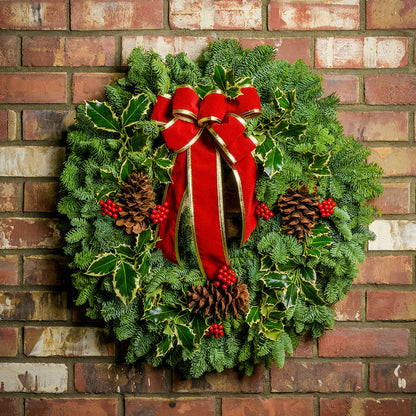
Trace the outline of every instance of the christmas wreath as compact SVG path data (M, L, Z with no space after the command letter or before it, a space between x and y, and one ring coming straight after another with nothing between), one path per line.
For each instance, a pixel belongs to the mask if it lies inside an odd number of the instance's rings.
M78 108L76 122L67 136L68 154L61 177L62 194L58 211L69 219L65 225L66 254L72 257L73 284L79 293L76 304L88 304L88 317L103 320L117 339L129 343L125 358L130 364L142 358L153 366L165 365L177 368L187 376L198 377L207 372L237 367L249 375L257 363L283 365L286 353L291 354L306 330L317 337L334 324L333 310L328 306L344 297L358 271L358 263L363 261L366 242L375 236L367 229L377 211L367 202L382 193L380 166L366 161L369 151L351 137L345 137L336 115L336 96L323 97L320 77L312 73L303 61L292 63L275 59L274 48L264 45L245 50L237 41L223 40L212 43L196 63L183 53L167 56L164 62L158 54L137 48L130 54L128 75L106 88L107 102L89 101Z

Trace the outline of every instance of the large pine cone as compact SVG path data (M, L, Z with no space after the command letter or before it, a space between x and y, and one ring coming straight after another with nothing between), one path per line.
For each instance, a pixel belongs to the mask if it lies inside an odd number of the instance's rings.
M301 188L297 191L291 188L288 189L285 195L281 196L278 201L278 205L282 218L282 226L288 230L288 234L294 235L299 241L303 240L305 238L305 234L311 234L311 229L315 225L318 218L318 206L320 199L315 192L313 194L309 194L306 186L301 186Z
M151 181L146 174L139 172L134 172L129 175L125 183L122 185L121 192L118 196L118 205L124 210L119 213L120 218L116 222L117 226L125 227L125 231L129 234L139 234L144 230L148 228L151 223L151 219L150 217L152 210L156 208L155 199L155 195Z
M218 319L222 318L227 319L228 313L232 313L234 319L238 319L239 313L247 312L249 308L249 295L246 284L239 284L239 278L237 278L236 282L224 289L216 287L213 281L208 280L206 286L193 286L187 293L190 308L194 308L193 313L200 313L206 316L214 316Z

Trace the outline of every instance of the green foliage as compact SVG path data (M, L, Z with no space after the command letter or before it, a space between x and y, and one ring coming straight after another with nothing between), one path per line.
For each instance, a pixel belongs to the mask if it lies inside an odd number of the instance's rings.
M154 52L135 48L128 59L129 69L127 76L106 87L107 103L92 101L78 108L76 122L67 137L68 156L61 177L62 196L58 205L59 212L69 218L65 226L66 254L72 257L73 285L78 292L77 304L87 304L89 317L103 320L119 341L129 341L126 362L144 360L155 366L162 364L178 368L188 377L198 377L207 372L236 367L250 375L257 363L283 365L286 354L292 354L301 336L309 330L316 338L333 325L334 317L329 305L344 297L358 271L357 263L363 262L366 242L375 236L367 229L377 211L366 202L381 194L382 188L378 181L382 172L378 165L365 162L370 152L351 137L344 136L336 114L337 98L332 95L323 99L321 80L302 60L292 64L274 59L274 49L266 44L247 51L234 39L212 42L196 63L182 53L175 56L168 55L165 62ZM320 218L311 235L301 243L281 229L279 214L267 221L259 220L258 225L243 247L230 243L229 249L232 268L247 286L250 296L250 308L247 314L236 319L229 316L223 323L225 336L217 339L204 335L213 318L197 316L189 310L185 295L190 286L203 285L205 280L198 268L191 237L188 208L182 214L179 230L183 267L169 262L155 249L156 235L153 229L148 229L135 238L126 234L109 216L103 217L98 203L102 198L115 200L123 182L132 171L144 172L151 178L157 202L162 200L164 183L169 182L174 156L164 145L157 125L149 118L158 94L173 93L177 85L189 84L198 88L202 95L209 89L220 88L231 98L239 95L239 87L248 80L252 81L261 98L262 116L248 121L246 133L255 137L259 143L255 153L258 170L256 197L276 213L277 200L290 187L307 186L311 192L315 187L322 198L332 197L337 203L334 214L327 218Z

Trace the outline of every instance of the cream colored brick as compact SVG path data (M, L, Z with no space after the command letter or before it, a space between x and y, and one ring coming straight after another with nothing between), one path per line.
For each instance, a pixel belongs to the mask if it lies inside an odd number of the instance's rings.
M376 234L376 241L369 241L369 250L416 250L416 221L396 220L376 220L371 224L370 229L372 231Z

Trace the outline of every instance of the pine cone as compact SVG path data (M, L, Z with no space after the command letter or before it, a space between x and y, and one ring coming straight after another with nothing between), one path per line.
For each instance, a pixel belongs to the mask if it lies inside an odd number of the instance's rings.
M238 319L239 313L247 312L249 308L249 295L246 284L239 284L239 278L237 278L236 282L224 289L216 287L213 281L207 281L206 286L193 286L187 293L190 308L194 308L193 313L200 313L206 316L214 316L218 319L222 318L227 319L228 313L232 313L234 319Z
M155 195L151 181L146 174L139 172L134 172L128 176L128 177L121 189L122 193L118 194L118 205L124 210L119 213L120 218L116 222L117 226L125 227L125 231L129 234L139 234L144 230L148 228L151 223L151 219L150 217L152 210L156 208L155 199Z
M318 216L318 210L319 198L314 190L313 194L309 194L306 186L301 186L298 192L291 188L288 189L285 195L281 196L278 201L278 205L282 218L282 226L290 231L287 233L293 235L300 241L305 238L305 234L311 234L311 229L316 223Z

